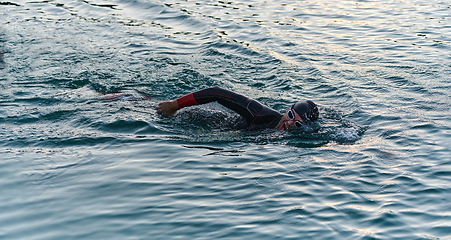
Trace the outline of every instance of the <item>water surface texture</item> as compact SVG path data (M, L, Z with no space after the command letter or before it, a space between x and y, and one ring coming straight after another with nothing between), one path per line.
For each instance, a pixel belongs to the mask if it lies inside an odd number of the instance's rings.
M378 239L450 239L451 233L451 11L449 2L436 0L368 1L297 1L123 0L43 1L8 0L0 2L0 239ZM317 103L321 112L317 131L305 130L281 132L271 130L255 132L236 130L241 120L237 115L216 104L188 108L171 117L163 117L156 113L158 102L177 98L196 90L211 86L220 86L254 98L281 112L297 100L310 99ZM135 101L106 101L99 99L99 93L127 92L149 96L151 100Z

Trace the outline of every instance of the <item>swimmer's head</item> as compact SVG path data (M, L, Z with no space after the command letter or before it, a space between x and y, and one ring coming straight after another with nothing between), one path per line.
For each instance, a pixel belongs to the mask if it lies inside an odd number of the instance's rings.
M291 109L292 109L302 118L303 122L303 123L307 123L316 121L317 120L319 116L319 112L318 108L315 103L309 100L305 101L300 101L292 105Z
M276 128L280 130L284 130L293 129L298 127L302 127L303 124L308 124L317 120L319 116L319 111L317 106L311 101L301 101L292 105L283 115Z

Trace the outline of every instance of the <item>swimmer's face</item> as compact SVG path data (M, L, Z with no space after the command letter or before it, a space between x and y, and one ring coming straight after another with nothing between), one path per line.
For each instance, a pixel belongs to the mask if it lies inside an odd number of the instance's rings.
M303 122L304 123L302 119L296 112L297 111L292 110L291 107L285 112L285 113L279 123L276 127L277 129L282 130L294 129L294 128L302 126Z

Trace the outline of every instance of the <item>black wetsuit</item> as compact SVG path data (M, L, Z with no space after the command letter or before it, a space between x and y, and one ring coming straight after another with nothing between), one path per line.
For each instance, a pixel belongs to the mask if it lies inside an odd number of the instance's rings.
M223 89L219 87L211 87L187 95L178 99L177 99L180 109L184 107L212 102L216 102L238 113L246 120L249 129L275 128L279 122L283 115L275 110L263 105L259 102L228 90Z

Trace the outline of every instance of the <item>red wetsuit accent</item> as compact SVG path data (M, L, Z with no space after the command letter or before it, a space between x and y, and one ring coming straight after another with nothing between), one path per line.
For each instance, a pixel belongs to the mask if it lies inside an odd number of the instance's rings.
M180 109L185 107L194 105L198 105L198 103L195 99L193 95L193 93L192 93L178 99L177 100L178 104Z
M216 102L242 115L248 124L249 129L275 128L283 116L279 112L264 105L259 102L228 90L217 87L211 87L187 95L177 99L178 104L180 108L212 102Z

